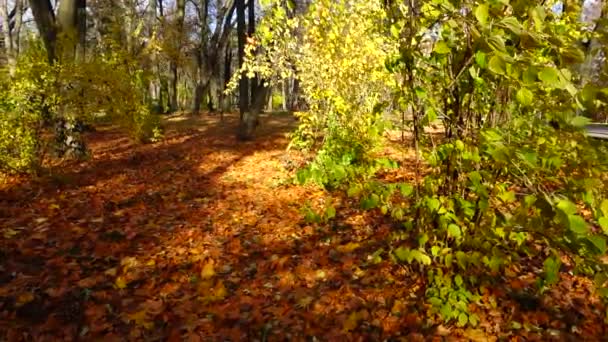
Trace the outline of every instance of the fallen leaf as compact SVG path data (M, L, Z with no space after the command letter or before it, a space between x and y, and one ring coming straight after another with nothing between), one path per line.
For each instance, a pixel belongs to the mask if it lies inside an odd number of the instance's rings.
M145 310L141 310L137 312L132 314L128 314L127 316L129 321L134 322L137 326L142 326L147 329L151 329L154 325L152 321L151 323L147 318L147 314Z
M201 274L201 278L204 279L209 279L215 276L214 263L214 261L210 259L209 261L205 263L202 269Z
M19 231L13 229L7 228L3 230L3 237L7 239L13 238L15 236L19 234Z
M23 292L25 293L22 293L17 297L16 302L17 306L22 306L34 300L34 296L32 293L28 292Z
M126 279L124 277L120 276L116 279L115 283L116 287L120 289L122 289L126 288L128 283Z
M336 248L339 252L344 253L350 253L354 251L356 249L360 247L360 244L355 242L351 242L344 245L339 246Z
M85 288L90 288L97 284L97 277L93 276L79 280L78 282L78 286Z
M109 276L116 276L117 272L117 269L115 268L111 268L107 270L103 273Z
M348 318L344 321L343 326L343 331L345 332L349 332L355 330L359 324L359 323L363 317L362 316L361 312L356 311L349 314Z

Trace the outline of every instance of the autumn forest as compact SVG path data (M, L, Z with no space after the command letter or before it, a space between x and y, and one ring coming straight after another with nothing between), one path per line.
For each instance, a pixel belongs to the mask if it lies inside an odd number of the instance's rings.
M0 0L0 341L604 341L608 333L608 6L599 0Z

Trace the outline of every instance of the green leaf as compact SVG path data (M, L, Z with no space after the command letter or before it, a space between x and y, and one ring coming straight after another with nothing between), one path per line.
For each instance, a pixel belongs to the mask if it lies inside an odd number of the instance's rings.
M500 57L496 55L495 55L490 58L488 66L489 70L496 74L503 75L505 74L506 66L506 64L504 60Z
M442 306L443 302L440 298L434 297L432 297L428 299L429 304L430 304L435 307L439 307Z
M414 259L415 260L424 265L430 265L432 261L430 257L426 254L418 250L412 250L411 253L411 255Z
M533 98L533 94L529 89L525 88L520 88L516 94L516 98L519 103L524 106L529 106L532 102Z
M495 35L490 37L487 41L488 44L493 50L501 52L506 52L506 48L505 43L502 37L497 35Z
M441 203L438 199L434 198L428 198L426 204L429 209L433 212L437 211L440 207Z
M482 68L485 68L487 64L486 59L486 54L482 51L477 51L475 55L475 60L478 66Z
M413 193L414 189L414 187L410 184L405 183L401 183L399 186L399 189L401 193L404 197L408 197Z
M568 200L564 199L565 200L560 200L557 205L558 210L559 209L567 215L575 214L577 212L577 208L576 205Z
M434 52L435 52L438 54L449 54L451 51L450 47L449 47L445 41L440 41L435 44Z
M553 257L550 257L545 260L543 266L544 264L545 281L549 284L554 284L559 280L559 276L560 262L557 258Z
M608 235L608 217L602 217L600 218L599 218L598 222L604 233L604 234Z
M311 175L310 172L311 171L307 168L299 170L296 174L296 177L299 184L302 185L306 183L309 179Z
M326 208L326 210L325 215L327 219L331 219L335 217L336 213L336 209L332 206L331 205Z
M606 250L607 250L606 239L605 237L597 235L595 235L587 237L587 240L591 242L598 250L600 254L605 254Z
M528 84L533 84L537 79L537 73L536 68L532 67L530 67L523 71L522 75L522 79L523 83Z
M546 85L550 87L557 88L560 86L559 77L558 73L557 73L556 69L555 69L551 67L544 67L538 74L538 78Z
M474 327L478 325L479 321L479 317L475 314L471 314L470 316L469 314L469 323ZM483 334L484 338L481 340L485 340L485 334L484 336Z
M569 229L573 232L580 235L584 235L588 233L589 229L586 222L585 221L581 216L575 215L568 215L568 217Z
M474 14L477 20L484 26L487 22L488 17L489 13L489 9L488 5L484 3L476 7Z
M545 11L543 7L539 5L532 10L532 17L534 21L534 25L535 29L539 32L543 30L544 26L544 21L546 17L546 15Z
M468 316L464 313L460 313L458 317L458 326L462 327L466 325L468 322Z
M396 249L393 252L399 261L404 262L411 262L412 259L411 254L412 250L409 249L404 247L400 247Z
M500 199L502 201L506 203L511 203L515 201L516 200L516 196L514 191L504 191L500 193L499 192L498 196Z
M601 204L600 207L600 209L603 214L603 215L608 217L608 199L604 199Z
M399 38L400 36L400 31L399 27L396 24L392 24L394 25L391 25L390 30L391 33L394 38Z
M463 280L461 276L460 275L456 275L454 279L456 285L460 287L463 285Z
M467 258L466 254L462 251L457 251L455 255L456 255L456 259L458 264L462 269L466 269L467 263Z
M522 27L517 18L513 17L506 17L500 21L500 25L506 28L517 35L521 34L522 28Z
M379 203L379 196L376 194L371 194L369 197L362 199L361 203L362 209L367 210L372 209L377 207Z
M457 239L461 237L461 230L459 226L455 224L449 224L447 229L448 235Z
M569 124L573 126L578 128L582 128L591 123L593 121L592 120L588 118L583 116L578 115L573 117L572 118L569 122Z
M360 187L356 184L349 187L349 189L347 191L347 196L349 197L353 197L357 196L360 192L361 191Z

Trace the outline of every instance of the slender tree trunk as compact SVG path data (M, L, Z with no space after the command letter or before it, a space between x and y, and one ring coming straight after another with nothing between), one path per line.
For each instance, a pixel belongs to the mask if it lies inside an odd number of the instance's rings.
M13 52L14 50L13 44L13 40L11 36L9 12L8 7L8 0L0 0L0 18L2 26L1 27L2 33L0 37L3 43L4 48L4 52L9 68L10 73L12 76L14 69L15 61Z
M176 111L178 106L178 63L179 53L181 46L185 13L185 0L176 0L176 23L177 37L176 41L177 45L175 46L178 56L174 56L170 63L171 88L170 109L172 112Z
M251 39L254 35L255 31L255 0L248 0L248 35ZM255 93L257 90L257 76L249 80L250 84L250 97L253 101L256 95Z
M244 0L236 0L237 24L238 48L238 52L239 70L242 66L244 61L245 51L244 53L245 47L246 34L245 13L245 5ZM239 102L240 120L242 123L245 113L247 112L249 103L249 96L248 80L245 75L241 75L239 83Z
M206 64L207 44L209 28L208 27L209 0L202 0L203 4L199 8L199 16L201 28L200 35L200 40L196 55L198 78L194 91L195 93L193 97L194 99L192 107L192 112L196 114L200 111L200 106L203 99L204 91L206 84L206 75L207 71Z
M225 89L227 84L228 84L232 75L231 74L231 68L233 56L232 51L232 49L230 45L228 45L225 50L224 74L224 86L223 88ZM222 112L225 111L229 111L230 103L230 97L226 97L225 95L222 102L223 108Z

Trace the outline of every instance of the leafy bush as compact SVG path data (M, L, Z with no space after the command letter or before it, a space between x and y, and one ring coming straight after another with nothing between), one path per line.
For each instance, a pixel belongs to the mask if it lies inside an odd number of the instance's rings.
M39 43L32 42L31 47L21 55L12 78L6 77L0 85L3 89L0 99L0 113L2 120L0 127L0 170L25 171L37 168L51 145L52 136L58 134L53 128L55 122L94 122L100 114L128 129L135 139L142 142L157 140L162 137L159 117L150 113L144 102L143 97L137 82L140 72L133 61L120 51L106 55L101 55L93 60L57 62L51 65L47 62L47 57ZM70 139L78 139L77 135L70 135Z
M322 0L313 2L303 13L293 14L281 1L268 1L268 13L257 28L256 39L259 45L249 45L247 58L243 68L249 78L256 74L272 83L281 84L293 77L297 78L304 99L309 110L298 114L300 125L292 135L290 147L319 150L319 156L311 167L311 172L318 175L317 179L325 184L343 181L342 176L352 174L341 169L370 161L375 149L379 146L385 125L382 121L382 112L376 104L390 99L395 82L393 75L384 68L384 60L397 49L395 42L384 34L382 27L376 24L386 17L379 3L372 1L339 1ZM236 89L237 76L231 82L229 89ZM262 53L251 54L260 45Z

